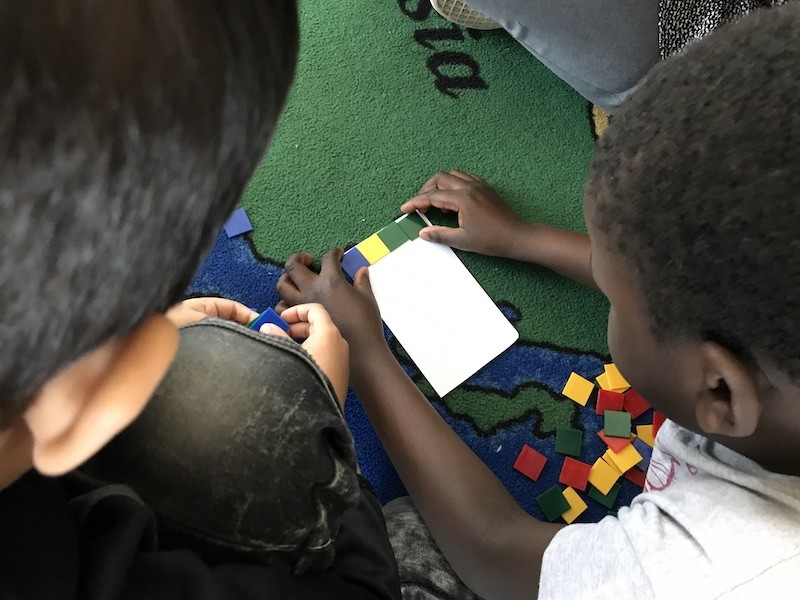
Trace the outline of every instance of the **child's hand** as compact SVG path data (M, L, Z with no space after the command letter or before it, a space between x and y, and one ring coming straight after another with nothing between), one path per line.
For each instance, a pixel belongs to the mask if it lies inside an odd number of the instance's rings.
M290 325L289 336L295 340L304 339L302 346L315 360L324 373L328 376L334 388L338 402L343 409L347 393L349 377L349 346L325 309L321 304L302 304L286 309L280 315ZM285 332L277 326L271 325L268 333L287 336Z
M458 213L459 228L433 226L424 228L419 234L423 239L448 245L455 248L489 255L508 257L514 245L514 237L524 229L526 223L515 214L482 178L455 170L448 173L437 173L423 185L418 195L410 199L401 206L401 211L408 213L418 210L423 213L433 206L445 212L453 211Z
M325 306L334 322L350 345L351 356L368 356L371 350L385 344L381 319L369 282L367 269L360 269L352 286L346 280L341 269L340 262L343 250L335 247L322 258L320 274L316 274L309 267L312 262L312 255L305 253L297 253L287 261L284 275L279 279L276 289L283 300L278 305L277 310L300 303L317 302Z
M175 305L167 311L166 316L178 327L194 323L209 317L215 317L236 322L245 325L257 317L258 313L238 302L222 298L212 297L204 297L202 298L194 298L183 301Z

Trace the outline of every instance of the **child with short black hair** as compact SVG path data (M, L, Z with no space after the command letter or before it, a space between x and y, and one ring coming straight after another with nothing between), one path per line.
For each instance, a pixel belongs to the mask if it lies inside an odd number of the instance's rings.
M294 339L257 333L244 326L258 314L241 304L219 298L195 299L178 304L205 251L210 247L268 144L293 78L299 41L295 0L119 0L29 0L0 3L0 597L37 600L130 598L211 600L257 598L400 598L397 570L377 499L357 472L353 443L342 415L348 372L347 345L322 306L304 305L283 313Z
M446 562L424 549L420 535L413 551L403 551L411 537L395 540L395 550L417 564L399 566L408 591L418 575L433 597L472 597L454 577L447 578L448 564L471 590L486 598L594 598L744 598L798 588L800 580L800 303L800 6L797 2L755 14L721 29L658 66L617 115L599 145L583 200L588 236L521 221L480 178L457 171L436 174L401 210L438 208L458 212L458 228L426 227L420 237L462 249L538 263L602 291L610 301L608 339L611 355L625 377L667 420L658 434L644 494L600 523L565 526L537 521L521 509L494 476L445 423L396 362L384 340L366 269L360 270L351 288L338 271L339 249L326 256L320 276L310 276L296 257L278 288L287 303L314 300L325 304L350 344L352 384ZM436 572L436 578L422 574L421 564Z

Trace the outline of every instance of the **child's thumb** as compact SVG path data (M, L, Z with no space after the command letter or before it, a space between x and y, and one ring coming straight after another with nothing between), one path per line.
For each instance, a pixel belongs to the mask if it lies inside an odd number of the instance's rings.
M439 243L458 248L459 241L463 230L459 228L439 226L429 226L422 229L419 234L422 239L433 242Z
M278 336L282 337L291 338L282 328L270 323L264 323L259 329L259 333Z
M356 274L354 281L354 287L360 292L367 294L372 297L373 295L371 284L369 278L369 268L361 268Z

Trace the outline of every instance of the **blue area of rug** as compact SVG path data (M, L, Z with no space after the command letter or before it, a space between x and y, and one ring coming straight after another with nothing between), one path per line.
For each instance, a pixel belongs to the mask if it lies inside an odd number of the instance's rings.
M545 518L534 498L557 482L564 457L554 452L555 436L551 426L543 422L542 412L534 408L519 418L488 431L477 426L468 415L457 415L429 393L437 411L497 476L526 510L538 518ZM507 351L467 381L465 388L488 394L492 402L501 402L532 390L545 394L560 406L572 407L572 403L559 394L572 370L590 378L600 373L607 357L528 341L522 339ZM275 286L283 268L256 256L248 235L230 239L221 232L209 257L199 271L189 290L190 295L215 295L236 299L259 311L278 303ZM381 445L358 400L351 392L346 403L346 418L354 438L362 472L373 485L383 503L406 493L404 488ZM595 414L593 398L586 407L573 412L568 425L585 430L581 459L590 464L605 452L606 446L596 434L603 426L601 417ZM534 482L515 471L512 466L523 444L528 444L549 458L539 480ZM407 359L387 331L388 338L409 376L424 387L424 382L415 366ZM597 521L607 514L607 509L582 494L590 507L577 522ZM626 505L641 490L628 480L621 479L623 485L616 505ZM651 411L646 411L633 424L651 423ZM512 308L500 306L513 322L517 316Z

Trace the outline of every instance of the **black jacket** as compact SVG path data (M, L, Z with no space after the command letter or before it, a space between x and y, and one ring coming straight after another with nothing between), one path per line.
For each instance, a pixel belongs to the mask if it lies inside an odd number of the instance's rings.
M79 471L55 480L30 473L0 493L0 599L46 600L68 598L109 600L119 598L215 600L228 599L400 599L399 576L380 507L368 484L357 475L353 442L326 377L297 343L258 334L232 323L210 319L182 329L178 354L164 382L140 417Z
M195 549L159 550L157 521L153 512L126 486L110 485L72 495L85 484L82 478L71 477L51 479L30 473L0 494L0 597L4 600L110 600L115 598L208 600L293 599L399 599L400 595L394 558L388 542L379 503L366 485L362 485L359 503L347 511L334 544L335 556L332 566L323 572L295 575L285 568L239 562L210 565L200 559Z

